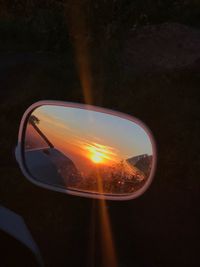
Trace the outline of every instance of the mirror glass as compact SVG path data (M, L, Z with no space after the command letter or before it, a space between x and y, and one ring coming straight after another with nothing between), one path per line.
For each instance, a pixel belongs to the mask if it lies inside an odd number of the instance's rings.
M24 154L25 164L28 171L32 178L40 182L69 190L75 190L80 192L95 193L114 195L123 195L132 194L142 188L147 182L151 173L153 158L153 150L151 141L149 136L142 126L135 122L124 117L118 116L114 112L111 114L83 108L48 105L44 105L35 109L29 117L26 126L24 146Z

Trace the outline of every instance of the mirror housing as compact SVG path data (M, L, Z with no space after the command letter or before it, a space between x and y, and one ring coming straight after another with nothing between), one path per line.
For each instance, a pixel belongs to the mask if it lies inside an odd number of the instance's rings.
M146 125L139 120L131 116L118 112L107 109L89 105L66 102L54 101L40 101L30 106L24 114L21 121L18 138L18 144L15 152L16 158L25 177L35 184L44 188L73 195L99 199L122 200L126 200L136 198L145 192L151 183L155 172L157 156L155 142L151 132Z

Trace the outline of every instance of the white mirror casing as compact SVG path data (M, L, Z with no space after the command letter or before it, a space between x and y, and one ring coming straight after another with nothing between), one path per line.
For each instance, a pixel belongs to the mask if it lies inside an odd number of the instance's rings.
M40 101L29 107L24 114L20 125L16 155L17 160L23 173L30 181L39 186L52 190L85 197L101 199L118 200L126 200L136 198L145 192L151 183L155 172L157 156L155 142L151 132L141 121L131 116L118 112L107 109L89 105L66 102L54 101Z

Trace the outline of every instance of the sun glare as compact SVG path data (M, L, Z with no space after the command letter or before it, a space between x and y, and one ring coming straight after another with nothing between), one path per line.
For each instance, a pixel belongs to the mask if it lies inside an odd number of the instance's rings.
M116 155L112 149L112 148L102 145L95 143L90 143L92 144L87 144L86 148L89 153L88 152L88 157L93 163L98 164L109 164L109 162L113 162L113 159L114 161Z
M98 163L102 163L103 161L103 157L102 159L101 155L95 154L90 156L92 157L91 158L92 162L98 164Z

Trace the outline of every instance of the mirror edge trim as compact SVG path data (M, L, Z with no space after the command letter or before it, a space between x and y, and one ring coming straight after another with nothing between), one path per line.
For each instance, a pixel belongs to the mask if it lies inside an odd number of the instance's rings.
M46 189L77 196L97 199L116 200L120 201L125 200L129 200L134 199L144 194L150 186L153 180L155 174L157 163L157 149L156 145L155 140L151 131L146 125L146 124L141 121L134 116L117 111L101 107L79 103L61 101L53 100L44 100L33 103L25 112L22 117L20 124L18 136L18 143L15 152L16 158L22 172L27 179L34 184L41 187ZM142 188L132 194L120 196L105 195L96 193L89 193L69 190L67 189L56 187L52 185L45 184L41 182L37 181L33 178L31 176L26 169L24 162L23 156L22 145L22 141L27 119L29 115L33 112L33 110L43 105L54 105L68 107L76 108L85 109L112 115L120 117L136 123L145 130L150 139L152 145L153 155L153 162L151 171L150 176L148 180Z

